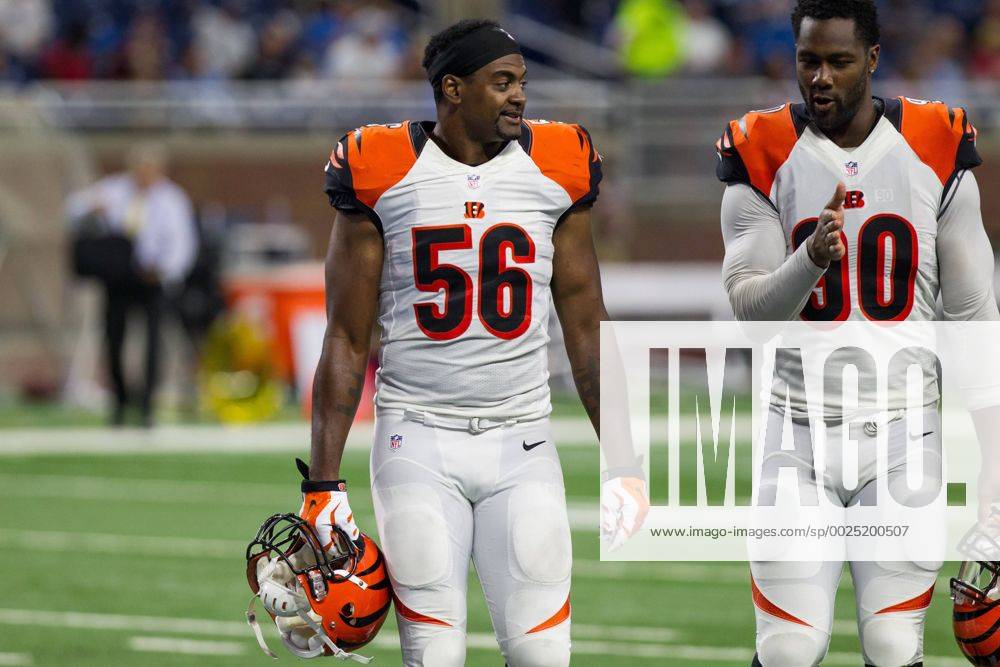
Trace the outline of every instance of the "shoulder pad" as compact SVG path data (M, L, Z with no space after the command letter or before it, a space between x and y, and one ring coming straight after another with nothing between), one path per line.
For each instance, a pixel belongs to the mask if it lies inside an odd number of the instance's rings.
M740 119L729 122L716 146L718 155L717 176L721 181L728 183L744 183L752 186L766 197L770 197L772 187L777 170L784 164L808 121L794 105L787 103L772 109L749 112Z
M580 125L540 120L527 120L522 127L521 145L545 176L559 184L568 194L572 202L571 209L591 204L596 200L602 175L601 157L597 151L587 130Z
M983 163L976 149L976 131L963 108L950 108L942 102L918 100L905 97L886 101L886 116L892 121L919 159L933 170L944 185L959 171L973 168Z
M327 177L326 191L335 207L348 211L351 203L359 203L369 209L373 208L384 192L401 180L412 167L418 154L410 135L410 121L388 125L372 125L364 126L344 135L331 152L326 169Z

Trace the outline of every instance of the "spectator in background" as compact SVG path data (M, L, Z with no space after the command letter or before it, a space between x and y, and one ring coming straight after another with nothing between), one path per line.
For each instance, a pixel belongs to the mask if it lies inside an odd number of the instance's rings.
M685 35L684 70L693 74L703 74L717 72L724 68L732 49L732 37L724 24L714 16L708 3L704 0L687 0L685 6L688 15Z
M237 78L306 80L322 77L410 77L405 56L412 36L403 31L402 8L420 11L416 0L73 0L0 0L0 80L124 78L145 80L165 78L203 81L222 89L225 81ZM764 75L783 82L790 74L793 43L786 15L790 0L616 0L509 0L507 9L586 39L608 33L619 49L624 73L640 77L661 77L684 71L697 75L716 72L734 75ZM996 0L879 0L880 13L886 17L880 71L881 79L941 77L950 72L960 76L996 77L999 33ZM935 68L923 63L924 35L935 43ZM940 35L926 28L942 20L953 21ZM149 11L156 11L158 27L150 26ZM533 55L543 64L547 54L541 51Z
M123 367L123 351L129 312L136 308L145 316L147 331L144 380L139 400L141 422L146 428L153 425L153 400L158 378L160 333L165 295L172 296L179 291L197 255L197 230L190 201L182 189L166 177L166 150L161 144L139 144L128 152L127 172L106 177L89 187L70 196L67 205L68 218L73 222L96 216L109 231L130 239L132 243L132 269L124 279L105 282L105 343L114 397L110 423L119 427L124 423L130 398Z
M8 51L6 49L2 39L0 39L0 83L5 82L24 83L28 78L28 74L20 60Z
M327 46L335 40L344 29L346 5L342 3L336 3L331 0L320 0L316 9L304 18L300 44L310 59L314 62L320 60L324 56Z
M966 98L966 87L961 58L961 51L964 39L964 31L961 23L951 15L942 14L937 16L925 26L916 47L911 46L908 56L907 65L902 73L906 78L916 82L928 83L927 92L921 94L928 97L962 101Z
M675 72L683 64L686 20L684 9L677 0L623 0L615 16L613 26L614 40L621 54L622 66L628 75L646 78L666 76Z
M38 57L43 47L51 38L55 25L53 13L49 0L9 0L0 2L0 44L5 45L6 52L20 63L27 63Z
M341 36L331 43L326 52L324 70L327 76L335 78L387 78L396 76L400 69L401 50L394 33L398 28L394 15L388 10L378 6L364 6L353 13Z
M882 20L881 42L882 46L879 59L878 76L884 79L900 77L902 71L907 69L914 47L918 45L933 17L927 6L912 0L886 0L884 7L880 5L878 13L887 17L892 16L892 20Z
M44 78L60 80L82 80L91 78L93 73L93 59L88 47L88 25L80 19L68 25L61 36L42 55L40 64L41 73Z
M208 4L201 5L194 15L192 21L194 46L198 51L198 55L201 66L208 77L233 78L244 72L250 63L256 49L256 36L253 28L244 11L244 2L240 0L225 0L219 8Z
M120 76L127 79L148 81L164 79L170 56L170 44L164 26L158 17L152 13L135 15L129 27L121 55Z
M971 63L971 73L974 77L996 81L1000 80L1000 0L988 0L984 12L982 19L974 33Z
M265 23L260 32L256 56L243 74L243 78L264 80L281 79L288 77L297 61L295 48L301 25L296 15L289 11L278 14Z
M754 67L757 72L777 81L782 81L793 76L793 68L794 38L789 20L788 0L758 0L756 16L749 22L745 36L749 41L749 47L753 57Z

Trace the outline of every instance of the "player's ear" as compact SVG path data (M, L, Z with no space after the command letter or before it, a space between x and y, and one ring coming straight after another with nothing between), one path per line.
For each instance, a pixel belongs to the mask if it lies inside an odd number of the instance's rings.
M441 84L442 98L454 104L460 104L461 100L462 82L460 78L454 75L446 74L442 79Z
M868 49L868 68L870 74L874 74L877 69L880 53L880 44L875 44Z

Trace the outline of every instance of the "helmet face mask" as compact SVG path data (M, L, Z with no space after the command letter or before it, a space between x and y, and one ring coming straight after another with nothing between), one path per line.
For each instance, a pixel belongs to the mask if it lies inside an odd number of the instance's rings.
M391 590L383 556L377 545L364 534L353 543L340 528L333 527L334 543L324 550L314 530L306 521L294 514L276 514L266 519L246 550L248 583L254 594L247 617L262 649L270 655L275 656L267 647L252 610L254 601L259 598L279 630L283 643L296 656L306 658L331 654L365 663L370 659L346 652L370 642L383 623L391 603Z
M248 561L260 553L267 552L281 559L290 569L294 575L305 575L318 570L324 578L334 582L341 581L353 574L357 564L358 548L339 527L333 525L334 543L330 550L324 550L315 532L308 523L295 514L275 514L265 520L254 539L248 544L246 556Z
M961 566L958 576L952 579L952 599L957 604L966 604L987 603L1000 597L1000 590L997 585L1000 581L1000 563L984 561L964 561Z

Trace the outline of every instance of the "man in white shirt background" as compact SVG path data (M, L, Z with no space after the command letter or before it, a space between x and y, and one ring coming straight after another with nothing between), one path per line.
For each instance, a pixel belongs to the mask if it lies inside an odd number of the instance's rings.
M123 425L131 398L123 367L123 353L127 321L131 311L138 310L146 321L146 343L143 381L137 398L142 424L147 427L153 424L153 399L158 379L160 330L165 296L179 291L197 256L198 236L191 203L184 191L166 176L167 154L163 145L152 143L137 144L127 154L125 172L110 175L69 197L67 204L68 218L75 223L87 218L98 223L107 235L126 238L131 244L130 270L115 278L102 280L105 293L105 345L114 399L110 417L112 425Z

